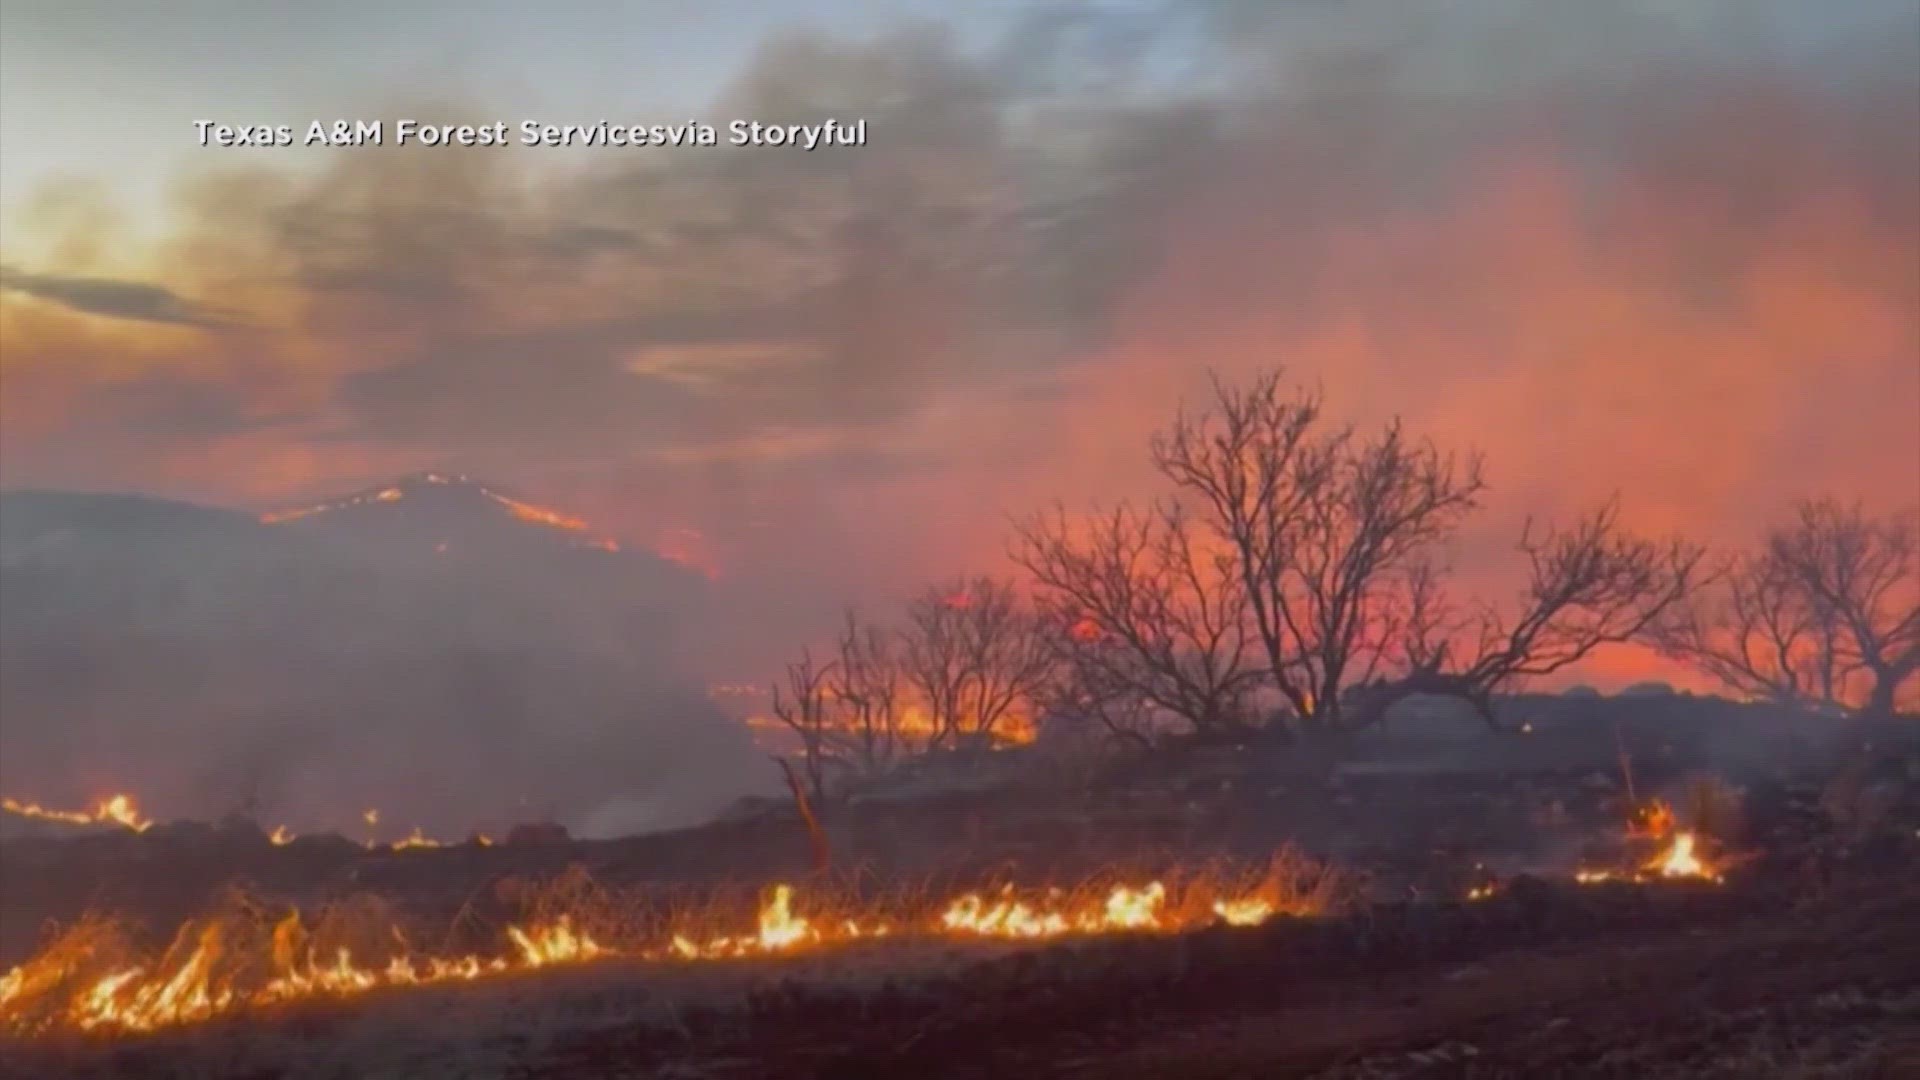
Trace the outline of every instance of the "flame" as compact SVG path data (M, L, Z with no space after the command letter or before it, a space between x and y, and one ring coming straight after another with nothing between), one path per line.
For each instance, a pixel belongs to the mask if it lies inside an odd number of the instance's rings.
M1628 835L1658 839L1671 835L1677 824L1677 819L1670 805L1660 799L1654 799L1638 811L1628 827Z
M510 511L512 515L520 520L570 531L584 531L589 527L584 520L531 504L512 499L482 488L482 493Z
M1275 908L1269 901L1258 897L1216 901L1212 907L1213 913L1226 923L1233 926L1254 926L1264 923L1275 914Z
M1664 878L1696 878L1717 882L1721 880L1720 876L1697 856L1695 835L1690 832L1682 832L1675 835L1667 850L1647 865L1646 869L1657 873Z
M509 497L476 482L464 475L451 476L429 472L418 478L426 483L441 486L457 484L465 485L507 511L518 520L571 532L584 533L591 527L585 520L545 507ZM394 503L406 499L406 491L403 487L389 486L372 492L365 492L308 506L264 512L257 519L264 524L282 524L325 513L373 503ZM586 546L607 551L620 551L617 542L606 539L587 539L580 541ZM444 543L436 546L436 551L445 551Z
M1212 922L1251 927L1282 913L1318 911L1318 901L1303 893L1289 898L1272 883L1241 892L1219 893L1204 879L1178 897L1158 879L1139 887L1122 884L1070 893L1055 889L1024 899L1008 884L991 900L976 891L961 895L926 922L802 914L792 885L774 884L758 907L755 930L739 935L707 935L682 927L656 947L620 951L593 937L572 913L507 928L501 955L430 956L413 953L396 926L389 935L403 950L384 958L358 956L345 946L322 947L294 910L267 929L214 920L190 921L175 935L174 945L156 959L127 962L132 951L110 924L84 921L0 979L0 1032L29 1036L61 1030L141 1032L195 1022L240 1009L322 997L349 997L376 989L478 979L621 956L650 961L702 961L778 955L906 933L945 937L1035 940L1077 935L1179 931Z
M1699 854L1698 833L1679 829L1678 818L1671 806L1663 800L1653 799L1637 810L1629 821L1626 831L1628 839L1666 841L1660 853L1635 869L1581 868L1573 877L1578 884L1597 884L1614 881L1640 883L1662 879L1690 879L1718 883L1723 880L1722 874Z
M390 847L395 851L417 848L437 848L446 846L445 842L425 836L420 828L416 825L407 837L392 843Z
M265 512L260 515L259 520L262 524L281 524L298 520L332 509L331 505L318 505L304 508Z
M0 799L0 809L23 816L74 824L88 825L114 823L137 832L144 832L154 823L140 814L133 797L123 794L115 794L85 811L68 811L48 809L35 802L22 802L9 798Z
M925 709L916 704L902 706L892 725L894 735L909 744L923 744L939 733L939 727ZM993 744L999 747L1022 746L1036 741L1038 730L1033 717L1016 708L998 719L991 734ZM751 713L743 720L763 748L777 752L791 750L794 734L791 728L775 716L763 713ZM821 720L821 728L827 733L856 737L862 731L852 717L830 713ZM960 731L977 731L980 723L972 716L966 716L954 726Z
M49 809L36 802L25 802L9 798L0 799L0 808L21 816L78 825L115 824L136 832L144 832L153 825L153 821L140 813L133 796L117 793L85 811ZM427 837L417 825L408 835L385 846L395 850L449 847L453 842ZM275 846L286 846L299 836L285 824L278 824L268 834L268 838ZM377 826L381 819L378 809L367 809L360 817L369 827ZM481 846L491 846L494 842L489 835L475 833L469 840ZM381 846L378 841L370 839L365 846L372 848Z
M487 960L471 955L455 958L396 956L382 964L362 964L343 946L323 955L316 951L297 913L291 913L271 928L267 974L253 974L246 951L225 924L213 921L188 924L158 962L113 967L77 985L109 950L96 926L84 924L0 980L0 1030L23 1035L63 1029L141 1032L200 1021L245 1005L263 1005L308 998L352 996L378 988L463 980L598 958L607 952L593 938L577 930L567 916L536 928L508 927L507 935L515 953ZM58 995L63 988L71 992L62 1002Z
M524 965L531 968L590 960L607 952L590 937L575 930L569 916L562 915L555 924L544 929L531 932L510 926L508 933Z
M1719 884L1725 879L1715 867L1700 856L1696 834L1684 831L1676 833L1659 854L1642 865L1638 870L1582 869L1576 872L1575 881L1581 884L1595 884L1614 881L1640 883L1663 879L1689 879Z
M665 958L688 960L736 958L760 954L792 952L808 946L855 939L887 936L892 928L883 922L862 923L849 919L836 924L818 926L793 912L793 890L788 884L777 884L759 910L757 934L709 937L703 940L686 931L673 934L665 951Z
M1190 928L1199 921L1169 908L1167 887L1157 879L1139 888L1117 885L1093 903L1076 903L1059 890L1050 890L1041 897L1021 899L1010 885L1003 888L999 896L990 899L977 892L965 894L948 905L941 917L942 929L955 934L1014 939L1042 939L1075 934L1097 934L1133 931L1173 931ZM1282 906L1273 899L1258 894L1215 898L1205 909L1208 916L1234 926L1258 926L1282 911Z

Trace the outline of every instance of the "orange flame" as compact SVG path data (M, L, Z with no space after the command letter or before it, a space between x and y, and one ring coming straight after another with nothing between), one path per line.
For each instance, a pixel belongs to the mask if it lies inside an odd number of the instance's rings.
M1678 821L1670 805L1656 798L1638 811L1628 827L1629 836L1664 838L1673 832Z
M1717 882L1721 880L1720 876L1696 854L1696 836L1690 832L1682 832L1675 835L1669 847L1644 868L1664 878L1695 878Z
M705 936L689 929L673 931L660 946L627 951L613 949L581 928L571 914L506 929L507 951L497 957L396 955L384 962L359 959L345 947L321 950L294 911L263 935L212 920L188 922L175 937L175 944L156 960L127 962L125 943L98 923L82 922L0 980L0 1031L27 1036L63 1030L140 1032L199 1021L238 1009L320 997L347 997L380 988L477 979L622 955L655 962L716 960L778 955L902 934L1030 940L1076 935L1180 931L1213 922L1252 927L1282 913L1306 914L1321 909L1319 900L1305 893L1289 896L1271 880L1244 891L1221 891L1203 881L1178 898L1160 881L1069 895L1057 889L1023 900L1008 885L991 901L976 892L957 897L925 924L880 918L815 918L799 912L791 885L775 884L760 905L753 933ZM406 939L395 929L391 936L404 947Z
M132 797L124 794L115 794L85 811L67 811L48 809L35 802L22 802L9 798L0 799L0 809L23 816L80 825L115 823L137 832L143 832L153 824L151 820L141 815Z
M1657 856L1633 869L1582 868L1576 871L1574 879L1579 884L1596 884L1608 882L1642 883L1663 879L1688 879L1718 883L1724 881L1721 872L1700 854L1698 834L1692 830L1680 830L1678 817L1670 804L1660 799L1652 799L1634 812L1627 825L1626 834L1630 840L1666 841Z

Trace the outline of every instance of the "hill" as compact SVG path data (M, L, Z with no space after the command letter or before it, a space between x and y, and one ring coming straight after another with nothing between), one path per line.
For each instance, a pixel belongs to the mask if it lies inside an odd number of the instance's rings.
M0 756L0 793L73 805L132 789L156 814L211 817L245 808L292 823L341 824L376 806L387 820L456 832L486 822L549 816L575 821L608 802L643 799L664 825L703 816L734 795L717 778L759 764L745 736L717 714L674 663L675 623L703 603L705 580L649 553L621 551L574 519L466 478L421 474L294 512L259 516L145 497L47 492L0 493L0 711L7 717L7 753Z

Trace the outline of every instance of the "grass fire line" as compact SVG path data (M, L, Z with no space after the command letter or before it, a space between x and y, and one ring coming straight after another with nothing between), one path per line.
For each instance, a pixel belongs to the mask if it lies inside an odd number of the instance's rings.
M87 810L66 810L50 809L37 802L0 797L0 810L25 818L71 826L120 826L137 833L144 833L155 823L141 812L134 797L126 794L115 794L96 803ZM398 852L411 850L444 848L459 843L427 836L418 825L406 835L392 842L369 838L363 845L370 850L386 849ZM286 846L301 836L281 823L267 833L268 840L276 846ZM466 842L480 846L491 846L494 841L488 833L471 833ZM362 820L370 827L376 827L381 819L378 810L370 809L363 813Z
M1013 884L963 893L914 915L879 904L804 903L792 885L777 884L764 893L751 929L716 933L728 920L720 907L678 921L653 941L629 946L587 927L608 922L605 910L558 911L506 927L500 955L433 955L414 950L397 924L347 934L324 913L311 920L292 910L275 922L244 914L195 920L180 927L165 951L142 957L129 928L110 919L88 918L60 933L40 953L0 977L0 1031L17 1037L70 1033L134 1033L199 1022L222 1014L310 999L345 998L377 990L476 980L613 958L665 964L784 956L878 939L934 939L1013 943L1124 933L1172 933L1211 925L1254 926L1276 917L1322 914L1340 906L1350 882L1342 873L1285 848L1262 869L1235 874L1219 870L1174 871L1137 885L1097 879L1073 888L1024 889Z
M227 1013L311 999L344 998L378 990L477 980L618 957L644 962L680 963L784 956L879 939L921 938L1019 943L1129 933L1174 933L1210 926L1252 927L1281 916L1310 916L1335 912L1358 894L1354 877L1287 846L1256 871L1231 871L1218 866L1173 870L1135 885L1108 874L1071 888L1023 888L1011 883L960 894L914 913L873 902L837 902L829 896L803 906L792 885L780 883L764 892L751 930L717 933L730 919L723 906L669 920L648 939L630 943L616 927L648 923L645 905L582 902L569 895L534 907L534 914L506 928L500 954L435 955L414 949L400 925L384 918L370 928L346 905L307 919L295 908L271 923L249 902L235 914L188 921L159 955L142 954L129 927L108 918L87 917L56 936L42 951L0 977L0 1034L31 1037L65 1032L134 1033L199 1022ZM1579 884L1640 884L1684 878L1719 885L1723 875L1695 832L1682 829L1672 808L1657 799L1636 810L1624 831L1629 842L1659 844L1659 853L1626 869L1580 869L1573 876ZM108 823L141 832L151 826L127 796L114 796L88 811L55 811L7 799L6 808L16 814L75 824ZM388 847L395 851L442 846L415 832ZM1499 890L1483 882L1465 894L1468 901L1486 900ZM279 846L291 836L282 827L270 838Z
M189 1024L240 1011L311 1000L348 998L374 991L481 980L617 958L667 964L781 957L887 938L1018 943L1125 934L1177 933L1211 926L1254 927L1278 917L1331 914L1358 895L1354 876L1286 847L1257 870L1177 869L1135 885L1105 875L1072 888L1023 888L1011 883L962 893L913 913L876 902L803 901L792 885L779 883L764 892L751 928L731 933L715 931L731 920L723 904L670 919L647 939L629 944L617 927L649 924L643 905L568 899L533 905L536 915L506 927L499 955L436 955L415 949L398 923L355 924L351 903L306 917L294 909L275 921L259 916L257 904L238 904L238 914L193 920L179 928L159 955L141 954L130 928L110 919L89 917L61 932L42 951L0 978L0 1033L23 1038L69 1033L132 1034ZM1675 831L1658 858L1633 872L1581 872L1575 880L1640 883L1665 878L1723 879L1697 852L1695 834ZM1646 820L1669 824L1671 815L1658 806ZM1486 899L1494 890L1476 887L1466 899Z

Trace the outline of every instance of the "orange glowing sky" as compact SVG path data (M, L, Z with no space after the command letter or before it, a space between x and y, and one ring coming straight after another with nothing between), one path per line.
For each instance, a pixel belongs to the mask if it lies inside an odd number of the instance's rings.
M253 507L309 499L427 466L479 474L586 516L611 535L678 548L777 599L757 627L790 642L847 599L878 600L926 578L1000 565L1007 516L1059 497L1074 502L1153 491L1144 442L1212 367L1233 376L1281 362L1360 421L1403 415L1422 433L1487 452L1493 498L1454 560L1496 588L1513 526L1524 514L1571 515L1618 490L1634 525L1736 545L1802 495L1828 492L1894 508L1920 500L1920 67L1911 5L1863 0L1824 22L1787 3L1663 5L1607 16L1490 0L1405 20L1443 31L1415 49L1382 7L1279 15L1223 3L1212 22L1086 14L1072 35L1033 22L885 30L884 5L816 5L811 36L755 21L704 50L698 76L596 98L632 58L537 44L504 90L475 78L421 86L400 60L303 61L293 85L266 96L271 74L148 56L117 74L161 87L138 183L100 152L128 123L107 101L50 99L56 69L16 67L30 48L56 50L81 74L139 46L49 8L8 12L7 156L25 151L0 197L0 484L143 491ZM516 120L546 107L581 110L558 120L867 116L873 146L817 155L731 149L543 156L543 151L186 152L189 114L237 112L251 86L269 123L343 114ZM1611 659L1595 677L1628 679L1653 669ZM636 50L673 50L634 31Z

